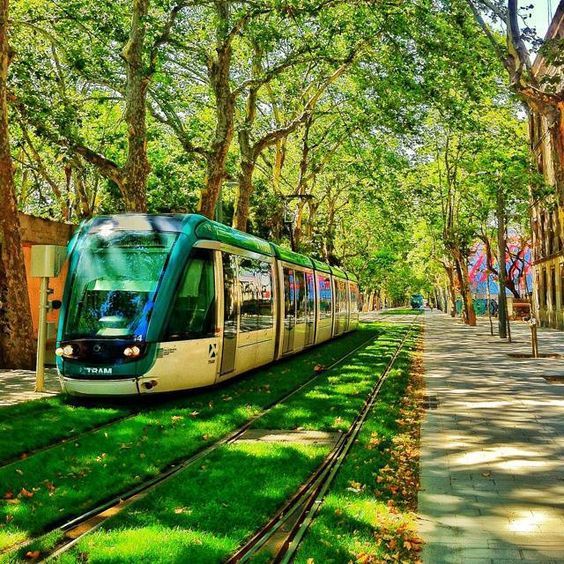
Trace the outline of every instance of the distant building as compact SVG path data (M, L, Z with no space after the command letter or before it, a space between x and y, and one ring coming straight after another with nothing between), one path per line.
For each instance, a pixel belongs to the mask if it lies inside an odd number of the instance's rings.
M554 187L554 193L533 203L532 211L534 296L534 307L540 323L545 326L564 329L564 102L560 102L559 111L548 117L535 112L530 113L530 132L531 146L539 169L542 173L547 184ZM539 55L533 64L533 73L540 81L550 77L553 83L559 84L559 90L564 89L564 67L552 65ZM544 40L564 40L564 0L561 0Z

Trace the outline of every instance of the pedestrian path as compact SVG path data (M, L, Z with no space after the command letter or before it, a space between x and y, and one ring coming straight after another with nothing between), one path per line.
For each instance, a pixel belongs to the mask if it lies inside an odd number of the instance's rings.
M11 405L35 399L53 396L61 391L60 385L56 373L56 369L46 369L45 376L45 393L40 393L34 392L35 382L35 371L25 370L0 370L0 407Z
M513 358L507 353L530 353L529 328L523 323L512 323L514 343L509 344L491 336L487 319L478 321L478 327L468 327L444 314L426 312L424 359L429 410L422 428L421 445L421 489L419 497L420 533L426 543L422 556L424 564L484 562L564 562L564 333L542 329L539 334L540 353L561 353L563 358L534 360Z

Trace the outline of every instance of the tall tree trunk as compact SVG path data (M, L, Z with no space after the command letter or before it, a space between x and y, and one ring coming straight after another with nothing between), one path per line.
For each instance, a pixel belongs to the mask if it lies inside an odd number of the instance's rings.
M503 188L498 185L497 192L496 207L498 247L499 256L498 265L499 292L498 299L499 303L498 314L498 326L500 338L507 338L507 329L508 317L507 300L505 291L506 285L506 275L505 252L506 247L505 226L505 206Z
M248 220L250 213L250 201L253 189L252 180L256 162L252 159L242 158L238 179L238 188L233 220L233 227L246 233L247 229Z
M448 279L447 290L448 300L446 305L446 309L445 313L449 313L452 318L456 317L456 288L454 274L454 268L451 264L447 264L446 261L443 265Z
M0 258L1 262L0 275L0 360L3 366L11 368L33 368L35 347L23 252L21 242L9 139L7 97L7 79L10 60L10 51L8 39L8 15L9 11L8 0L0 0Z
M123 171L123 180L122 189L126 211L134 212L146 212L146 189L150 166L147 155L146 102L147 90L150 80L145 71L143 56L149 0L133 0L133 9L129 39L123 50L123 56L126 62L125 120L128 127L128 151L126 164Z
M309 165L309 156L310 152L309 137L310 130L313 122L312 115L308 115L304 123L304 132L302 138L302 148L299 169L299 176L296 191L298 198L297 212L294 230L294 240L296 248L299 249L301 244L303 218L305 203L304 197L307 192L307 187L308 181L307 176Z
M460 290L463 304L463 318L465 323L471 326L476 326L476 317L470 287L470 283L467 263L465 258L460 251L456 250L455 253L455 268L459 282Z
M220 193L221 187L226 175L225 168L228 153L234 134L234 124L235 98L231 90L230 77L232 50L231 42L232 38L229 28L229 3L222 0L215 0L216 12L219 21L217 31L217 47L214 54L208 61L208 75L215 99L215 106L216 126L210 150L207 157L206 184L200 195L199 212L210 219L214 217Z

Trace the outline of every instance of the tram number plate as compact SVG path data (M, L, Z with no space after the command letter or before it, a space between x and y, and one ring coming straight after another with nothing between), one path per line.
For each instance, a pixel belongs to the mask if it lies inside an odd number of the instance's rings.
M158 358L162 358L171 354L175 352L178 349L175 347L161 347L158 349L157 356Z

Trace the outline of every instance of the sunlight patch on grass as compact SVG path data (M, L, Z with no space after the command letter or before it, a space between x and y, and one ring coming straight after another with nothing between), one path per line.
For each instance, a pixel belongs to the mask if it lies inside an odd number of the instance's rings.
M239 545L267 520L321 462L329 449L325 446L271 443L236 443L211 453L199 466L189 468L176 478L159 488L122 515L107 522L103 528L79 543L70 561L87 558L91 562L107 561L122 562L219 562L234 552Z

